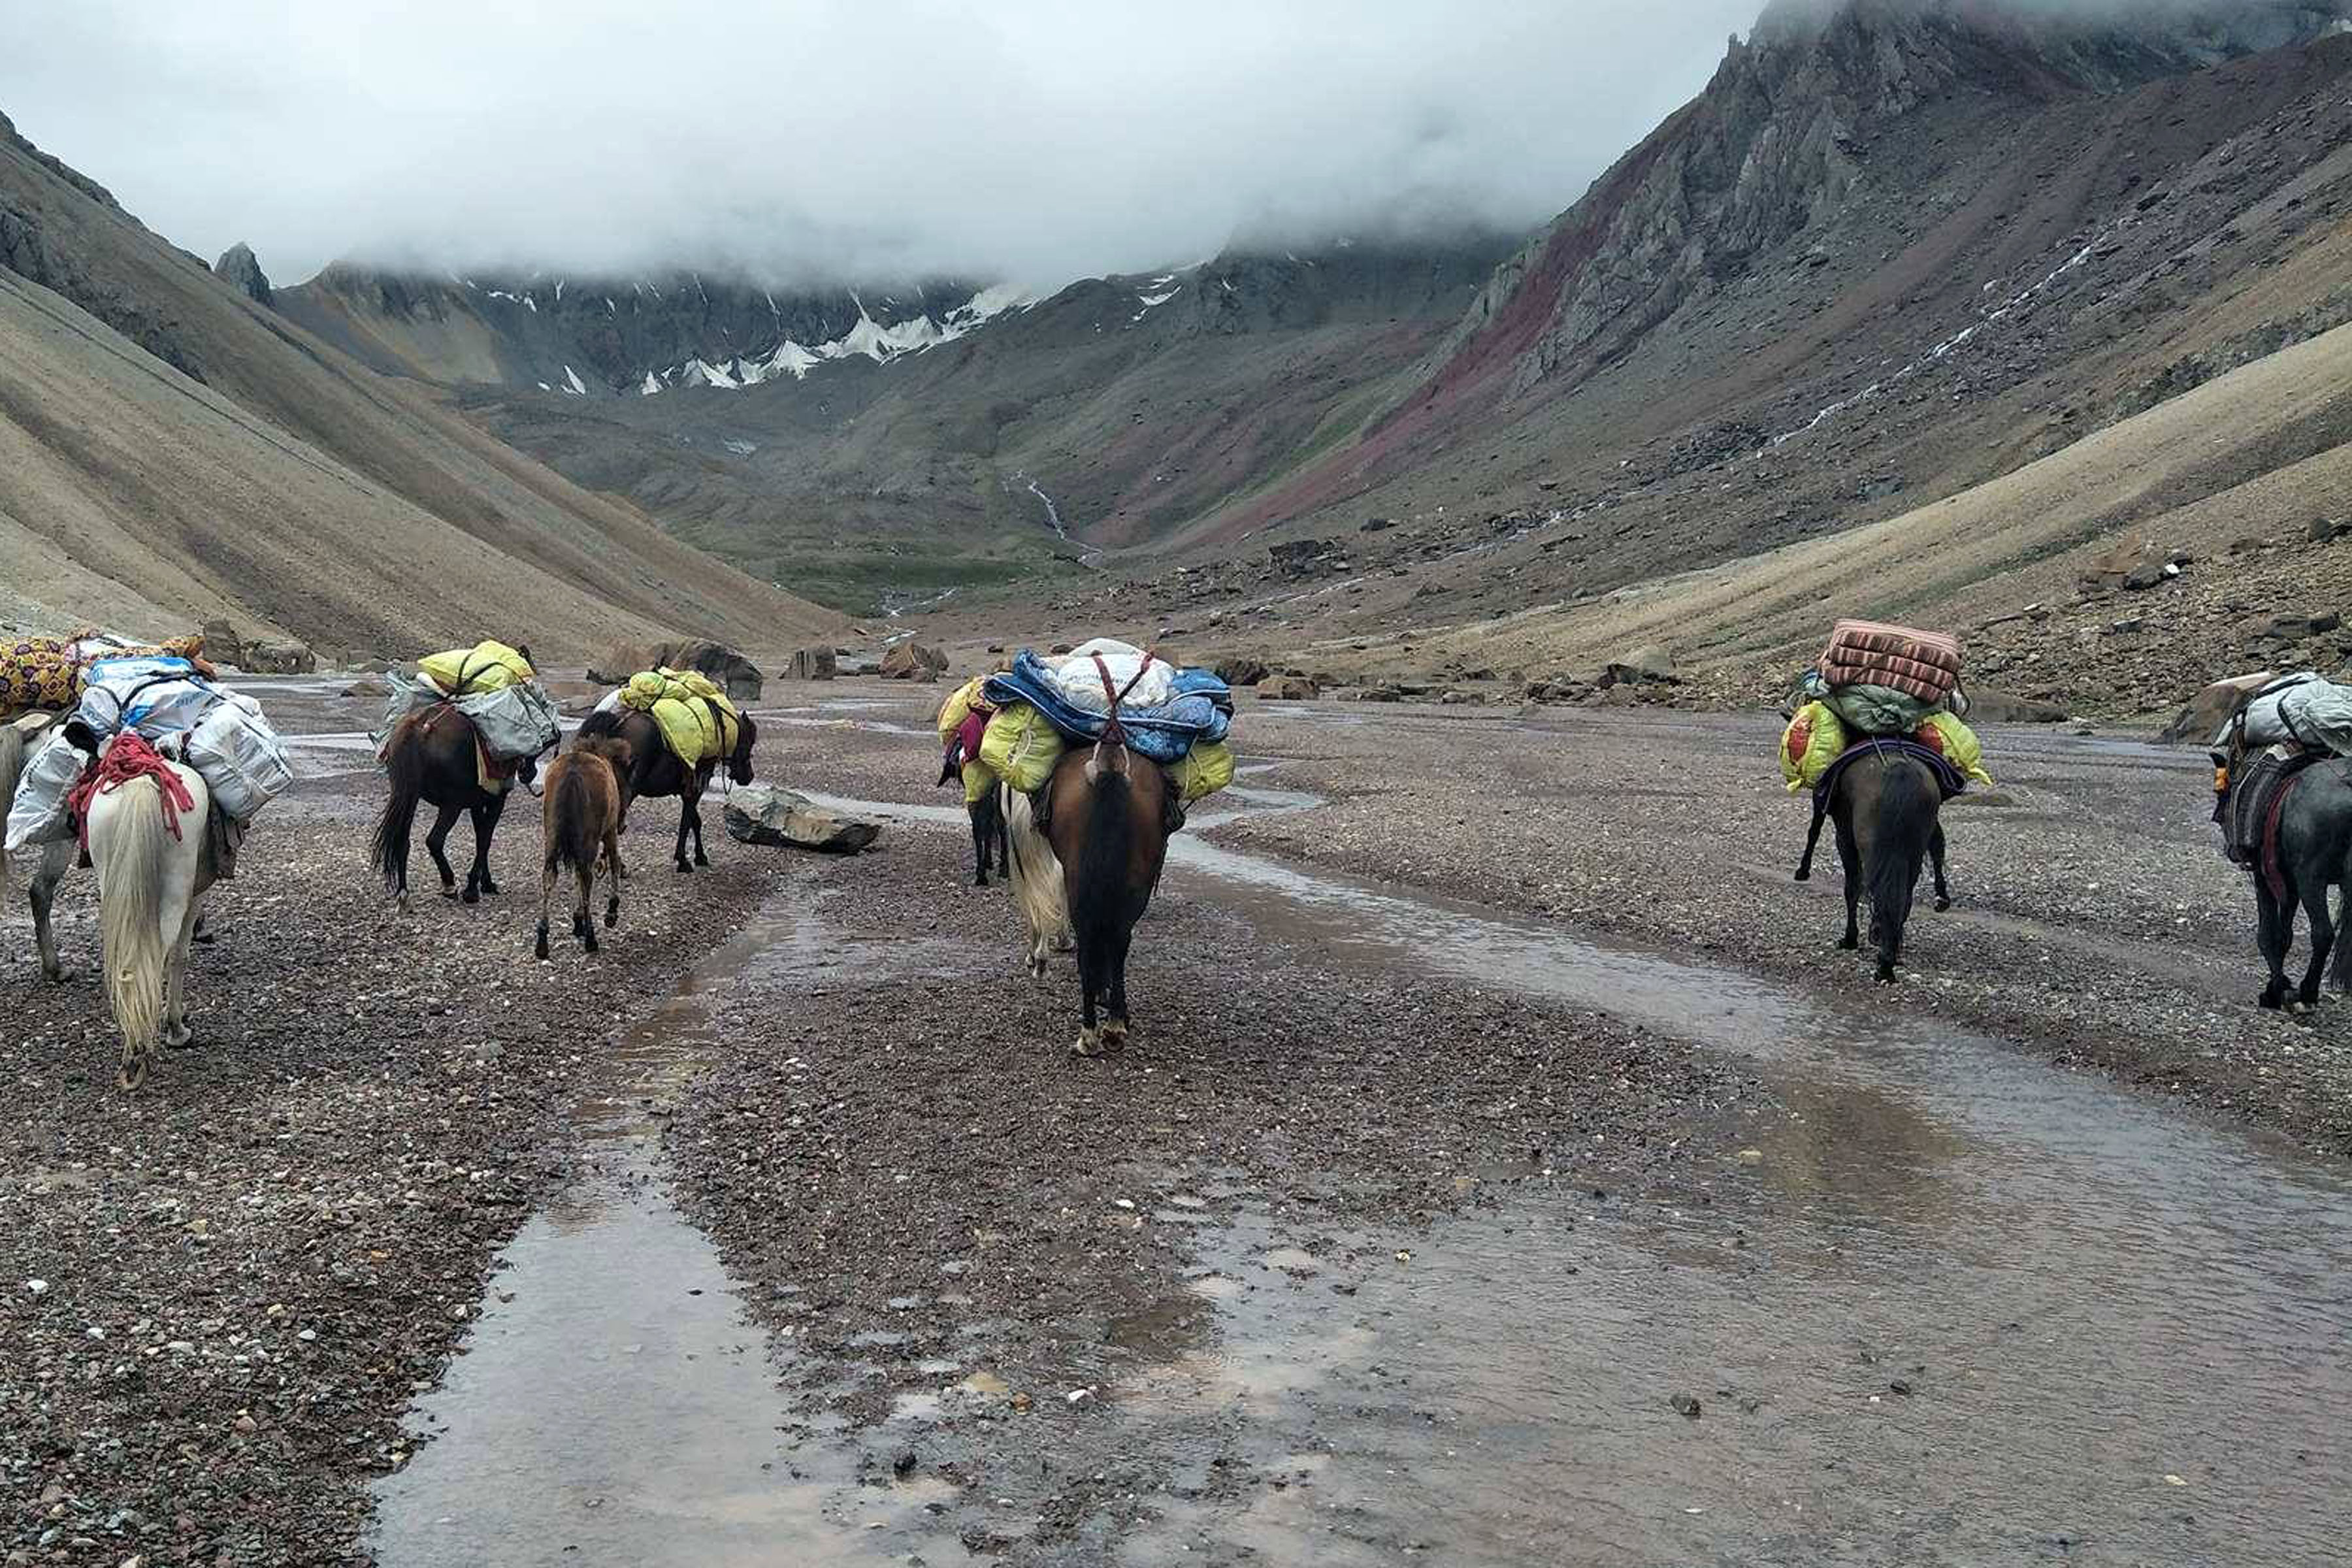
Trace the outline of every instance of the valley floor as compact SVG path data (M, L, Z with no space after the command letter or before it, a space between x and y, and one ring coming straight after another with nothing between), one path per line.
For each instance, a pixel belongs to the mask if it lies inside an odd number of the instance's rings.
M2341 1004L2305 1026L2257 1014L2247 890L2210 848L2198 753L2012 731L1987 734L2000 788L1948 812L1958 910L1918 917L1906 984L1884 993L1834 939L1834 859L1810 888L1789 882L1805 812L1780 792L1764 720L1244 703L1241 784L1195 812L1138 942L1135 1042L1111 1061L1074 1060L1075 982L1017 974L1008 893L978 888L927 723L937 688L782 686L762 709L761 776L876 806L891 826L856 860L777 857L710 836L715 868L687 879L667 867L667 803L639 805L625 919L600 961L528 962L536 808L519 800L500 837L501 900L391 913L362 864L378 782L354 736L367 705L323 680L263 693L303 742L306 779L259 829L191 978L203 1048L169 1058L137 1099L113 1093L102 1000L89 982L44 988L15 917L0 981L22 1005L0 1125L0 1227L18 1244L0 1289L0 1545L11 1563L1100 1563L2332 1561L2352 1331L2337 1282L2352 1261L2352 1076ZM89 879L78 878L63 934L70 957L95 962Z

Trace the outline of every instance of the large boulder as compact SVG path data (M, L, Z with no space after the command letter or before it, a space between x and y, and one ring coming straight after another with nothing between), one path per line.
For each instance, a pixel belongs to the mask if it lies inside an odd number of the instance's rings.
M622 645L589 668L589 679L609 685L622 685L636 674L658 668L697 671L709 677L738 705L758 701L765 682L760 670L738 651L706 639L683 639L656 644Z
M2161 740L2205 744L2237 713L2259 689L2277 678L2273 672L2264 671L2216 681L2204 688L2161 733Z
M298 642L281 639L256 639L244 647L239 668L254 674L291 675L314 673L317 668L317 657L310 647Z
M1598 682L1601 688L1675 683L1680 679L1671 651L1662 646L1647 645L1630 651L1604 667Z
M242 636L229 621L222 616L205 621L202 629L205 658L216 664L245 668L246 647Z
M732 789L725 798L724 826L730 837L742 843L773 847L789 847L830 853L855 853L870 846L881 832L879 822L819 805L796 792L755 784Z
M1307 700L1316 699L1319 694L1316 682L1307 677L1296 675L1273 676L1257 683L1255 689L1259 699L1276 700Z
M1221 657L1213 664L1214 672L1231 687L1257 687L1268 678L1269 668L1264 660L1246 655L1233 654Z
M2045 701L1984 689L1970 689L1967 719L1971 724L1992 723L2062 723L2071 716L2065 708Z
M879 672L882 678L928 682L939 680L948 668L947 657L936 648L908 641L894 646L886 652L880 662Z
M840 671L835 649L829 647L802 648L793 652L789 671L790 679L800 681L828 680L835 679Z

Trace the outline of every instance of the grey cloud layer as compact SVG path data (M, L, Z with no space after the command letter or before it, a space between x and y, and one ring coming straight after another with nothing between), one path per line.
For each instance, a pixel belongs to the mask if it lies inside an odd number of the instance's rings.
M206 256L247 237L276 278L300 278L339 254L456 267L529 262L587 270L690 261L778 277L986 274L1034 283L1195 258L1238 232L1307 236L1447 215L1531 226L1567 205L1607 163L1703 84L1731 32L1751 22L1759 0L1207 0L1155 6L1118 0L811 0L769 5L599 0L411 0L411 4L0 0L0 105L26 134L105 184L153 227Z

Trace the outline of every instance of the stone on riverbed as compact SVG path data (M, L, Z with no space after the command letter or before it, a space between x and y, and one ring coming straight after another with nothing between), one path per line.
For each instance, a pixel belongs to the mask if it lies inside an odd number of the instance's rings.
M855 853L871 845L879 834L880 823L817 805L796 792L762 785L747 785L733 789L725 800L724 823L728 835L740 842L774 847L793 847L831 853Z

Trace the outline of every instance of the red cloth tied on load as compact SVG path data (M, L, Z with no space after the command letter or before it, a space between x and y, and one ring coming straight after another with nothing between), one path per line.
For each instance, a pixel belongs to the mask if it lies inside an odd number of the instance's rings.
M1839 620L1817 668L1830 686L1871 685L1888 687L1927 702L1940 703L1949 699L1958 684L1962 656L1957 637L1892 625L1855 620Z
M194 810L194 798L178 772L134 731L126 730L115 735L96 763L86 771L68 795L69 806L79 826L80 845L86 855L89 847L89 806L96 795L110 793L134 779L152 776L157 782L165 826L176 841L182 837L179 814Z

